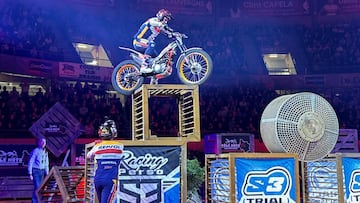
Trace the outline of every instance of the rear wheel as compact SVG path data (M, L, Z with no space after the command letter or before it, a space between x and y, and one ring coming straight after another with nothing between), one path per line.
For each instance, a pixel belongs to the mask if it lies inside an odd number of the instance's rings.
M181 81L186 84L195 84L199 85L205 82L209 77L212 71L213 65L211 57L203 50L199 48L194 48L186 51L186 53L180 56L177 62L177 66L178 75Z
M131 60L127 60L118 64L114 69L112 75L112 84L115 90L120 93L126 95L130 95L143 84L144 79L141 75L139 71L140 68L138 64Z

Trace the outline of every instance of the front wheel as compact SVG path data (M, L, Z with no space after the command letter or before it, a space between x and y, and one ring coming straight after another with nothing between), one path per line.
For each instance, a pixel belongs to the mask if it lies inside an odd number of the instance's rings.
M140 74L139 70L140 68L138 64L131 60L127 60L118 64L114 69L112 75L112 84L115 90L120 93L126 95L130 95L143 84L144 79Z
M178 75L181 81L185 84L191 84L191 85L195 84L199 85L205 82L209 77L212 71L213 67L213 65L211 57L203 50L199 48L193 48L188 50L185 53L179 57L176 67L177 67Z

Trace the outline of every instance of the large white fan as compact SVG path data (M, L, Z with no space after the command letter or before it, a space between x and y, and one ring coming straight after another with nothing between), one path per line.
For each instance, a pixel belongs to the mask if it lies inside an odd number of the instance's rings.
M331 152L337 142L339 133L339 128L338 119L334 110L330 104L322 97L316 94L308 92L304 92L294 94L281 96L275 99L267 105L262 115L260 125L260 130L262 139L268 150L275 153L297 153L300 161L314 161L323 158Z

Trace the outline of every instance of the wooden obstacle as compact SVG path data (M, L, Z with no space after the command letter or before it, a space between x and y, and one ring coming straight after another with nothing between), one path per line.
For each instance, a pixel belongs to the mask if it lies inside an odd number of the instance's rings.
M81 125L79 121L64 107L58 102L50 108L45 114L30 127L30 132L37 138L46 138L47 142L47 149L53 153L58 158L73 142L81 133Z
M200 125L199 94L198 86L192 85L162 85L144 85L134 92L132 96L132 141L120 141L124 146L124 153L126 158L123 158L120 168L118 194L117 198L121 201L121 199L126 197L126 201L132 202L147 201L143 198L155 198L150 202L179 202L183 203L187 202L187 141L197 142L201 140ZM152 134L150 127L149 112L149 99L155 97L164 97L175 98L178 105L178 133L174 135L159 136ZM97 200L93 183L95 167L93 160L86 159L85 170L85 202L93 203L97 203ZM85 154L96 144L92 143L85 145ZM163 165L151 166L160 160L166 160ZM138 166L132 169L136 165ZM167 158L162 157L163 155Z
M29 202L30 199L31 201L33 190L33 181L29 179L31 178L28 176L7 176L3 177L0 177L0 202Z
M139 140L164 139L172 139L192 141L201 141L200 126L199 95L198 90L198 86L192 85L142 85L132 96L132 139L135 141ZM169 136L160 138L155 135L152 135L149 123L149 105L148 105L150 97L164 97L175 98L177 99L179 116L178 127L179 131L178 135L171 137Z
M304 162L301 164L302 172L302 179L303 201L304 203L323 202L327 202L332 203L359 202L360 194L358 188L358 180L360 176L359 166L360 164L360 153L337 153L335 154L330 154L320 160L309 162Z
M84 183L85 171L83 166L60 167L55 166L51 170L42 183L40 187L37 191L37 195L38 201L43 203L50 202L60 202L64 203L77 202L84 202Z

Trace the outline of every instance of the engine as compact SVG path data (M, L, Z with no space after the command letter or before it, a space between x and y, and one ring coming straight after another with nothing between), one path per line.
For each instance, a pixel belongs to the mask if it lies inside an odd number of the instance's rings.
M169 63L171 67L173 63L172 62L170 58L165 55L165 56L154 63L152 65L152 69L157 73L161 73L168 69L168 65ZM169 62L170 59L170 64Z

